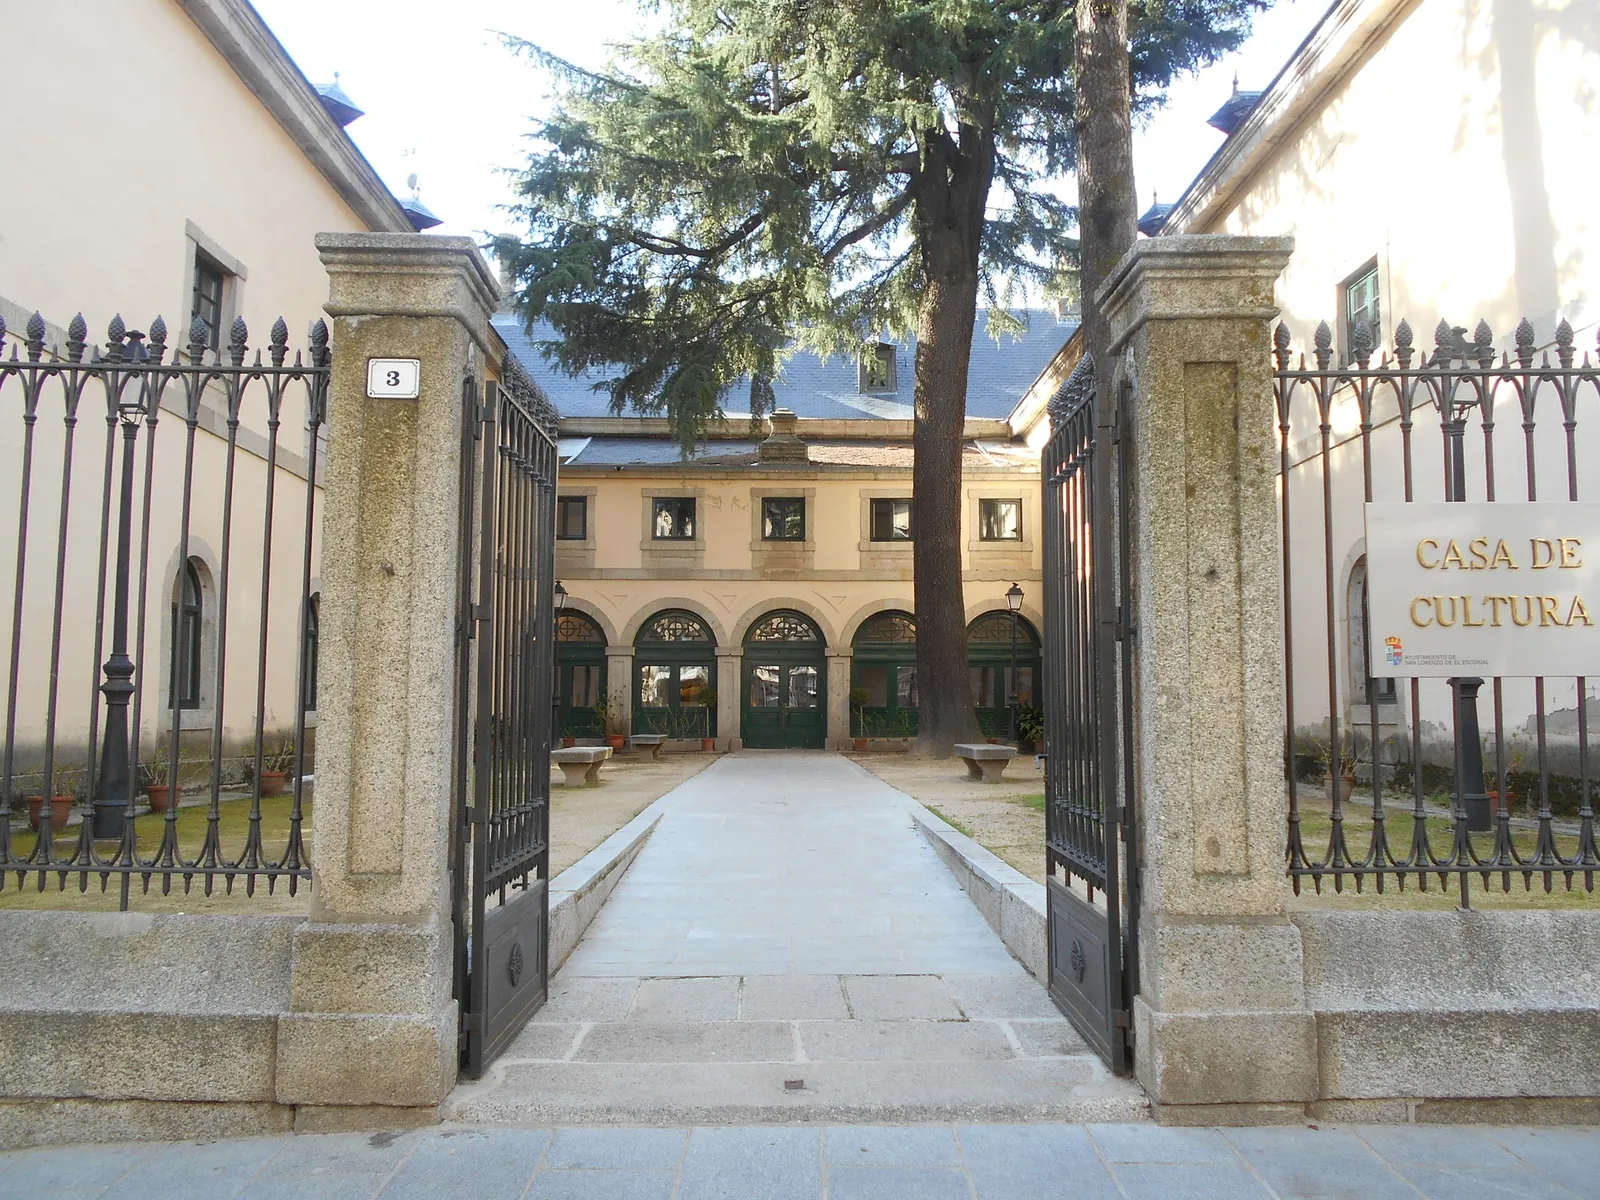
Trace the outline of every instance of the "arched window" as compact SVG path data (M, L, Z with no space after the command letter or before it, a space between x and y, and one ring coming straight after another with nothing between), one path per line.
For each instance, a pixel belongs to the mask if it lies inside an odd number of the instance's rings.
M1370 641L1368 637L1369 619L1369 596L1366 555L1362 555L1352 569L1347 590L1347 611L1349 615L1349 634L1348 657L1352 702L1359 704L1395 704L1397 700L1394 678L1376 678L1371 675Z
M852 737L909 737L916 734L919 708L916 668L916 626L912 613L889 611L876 614L861 625L853 640L851 706Z
M317 708L320 628L320 594L313 594L307 603L304 656L305 671L302 698L303 711L314 712Z
M660 733L676 737L716 737L715 689L715 641L703 619L685 610L666 610L651 617L641 628L635 643L634 733Z
M201 656L204 604L202 584L195 560L189 559L184 565L175 582L171 611L172 651L169 700L175 698L180 709L199 709L201 701Z

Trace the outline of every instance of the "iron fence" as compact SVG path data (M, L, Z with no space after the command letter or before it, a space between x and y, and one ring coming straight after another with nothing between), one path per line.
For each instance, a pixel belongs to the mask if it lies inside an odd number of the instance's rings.
M1419 353L1406 321L1395 328L1393 352L1373 361L1373 332L1360 324L1350 331L1347 363L1336 364L1332 333L1325 322L1316 331L1309 368L1303 353L1293 365L1289 330L1280 323L1275 334L1286 678L1287 869L1297 893L1308 879L1316 887L1454 886L1465 908L1474 876L1486 890L1580 885L1591 893L1599 866L1594 827L1588 681L1582 677L1421 678L1374 671L1367 621L1371 583L1363 519L1366 503L1578 501L1595 493L1581 466L1595 456L1594 402L1600 398L1600 367L1576 357L1572 328L1563 320L1543 350L1526 319L1516 329L1511 350L1496 354L1491 327L1481 321L1472 335L1441 321L1432 354ZM1480 728L1480 697L1492 706L1487 736Z
M282 882L292 895L310 874L304 830L317 666L316 553L319 461L326 418L330 355L325 323L312 326L307 349L290 354L288 325L276 321L265 352L250 353L246 324L237 319L222 352L207 351L208 330L197 318L184 351L168 347L166 324L157 316L146 335L112 319L104 347L90 347L82 315L70 322L64 346L45 347L46 324L37 314L0 364L0 477L18 488L15 521L0 522L0 572L11 566L3 760L0 764L0 905L9 887L115 891L119 909L152 889L272 891ZM97 416L105 422L103 443L92 435ZM301 445L286 444L285 428L299 432Z

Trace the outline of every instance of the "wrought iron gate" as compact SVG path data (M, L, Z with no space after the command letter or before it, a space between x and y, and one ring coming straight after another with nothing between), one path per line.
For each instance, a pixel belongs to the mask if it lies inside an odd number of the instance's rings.
M1043 660L1045 726L1048 984L1052 998L1113 1071L1125 1075L1132 1067L1130 1000L1137 990L1138 855L1132 737L1132 622L1126 582L1129 578L1129 407L1126 387L1113 405L1103 391L1091 390L1063 414L1044 454L1045 618Z
M464 380L456 687L455 836L452 844L455 934L455 990L461 1014L461 1067L476 1079L547 998L549 770L554 649L554 508L558 458L555 443L530 410L491 380L482 389L471 374Z

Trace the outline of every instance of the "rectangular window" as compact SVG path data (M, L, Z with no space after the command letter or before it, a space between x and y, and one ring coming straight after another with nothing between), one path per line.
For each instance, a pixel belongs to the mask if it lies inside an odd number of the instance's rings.
M220 329L226 273L216 262L197 250L195 258L195 269L192 293L191 320L198 318L204 323L207 332L206 347L216 351L220 345Z
M585 540L587 536L587 497L578 496L574 497L557 497L557 540Z
M894 345L886 343L872 343L862 348L860 359L858 383L860 393L893 393L897 391L896 350Z
M709 668L701 665L685 665L680 668L679 685L679 696L680 706L704 706L703 696L709 687Z
M980 540L987 541L1010 540L1020 540L1022 535L1021 524L1021 500L980 499Z
M870 541L910 541L913 537L912 514L912 501L908 499L873 499L870 503Z
M751 672L749 702L751 707L764 708L773 708L780 707L780 672L778 666L756 666Z
M572 667L570 699L569 703L572 708L592 708L600 694L600 679L601 667L597 664L577 664Z
M670 706L670 694L672 670L671 666L646 664L639 667L640 691L640 706L648 708L665 708Z
M897 670L897 705L901 708L918 708L918 700L916 680L916 667L912 665L900 665Z
M695 536L695 498L659 497L653 500L652 537L657 540L692 540Z
M886 708L888 704L888 668L884 666L862 666L857 668L857 686L867 692L868 697L861 707L878 708Z
M1343 284L1343 345L1346 362L1354 362L1355 331L1359 327L1365 327L1371 335L1369 345L1376 347L1379 341L1380 300L1379 295L1379 273L1376 263L1371 263Z
M996 680L997 668L990 666L969 667L972 697L975 707L986 708L997 706L996 696L997 692Z
M804 498L763 498L762 503L762 540L775 541L805 541L805 503Z

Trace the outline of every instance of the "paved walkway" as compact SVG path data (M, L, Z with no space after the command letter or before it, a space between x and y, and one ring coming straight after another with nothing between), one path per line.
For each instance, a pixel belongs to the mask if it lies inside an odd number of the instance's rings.
M912 800L841 756L819 753L748 752L727 757L666 795L660 824L551 986L550 1002L481 1082L457 1088L445 1110L456 1121L530 1124L958 1120L1139 1120L1147 1114L1138 1086L1110 1076L983 919L909 818Z
M1438 1126L1195 1130L1133 1125L1036 1125L780 1126L694 1128L438 1129L403 1134L291 1136L202 1144L63 1148L0 1154L0 1200L447 1200L1036 1200L1296 1198L1311 1200L1461 1200L1466 1197L1593 1198L1600 1182L1600 1130L1463 1128Z

